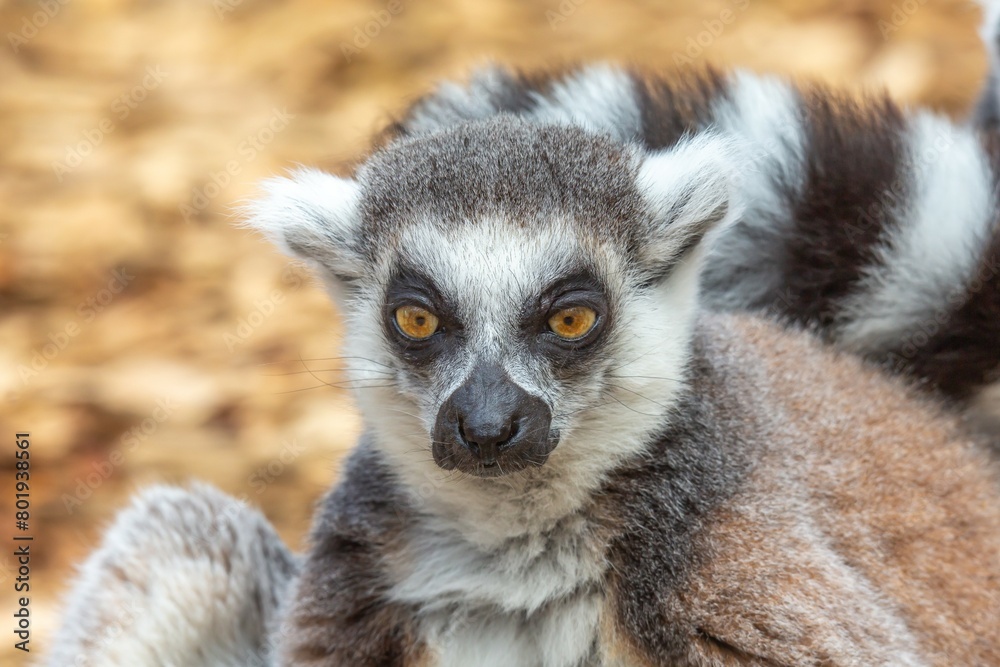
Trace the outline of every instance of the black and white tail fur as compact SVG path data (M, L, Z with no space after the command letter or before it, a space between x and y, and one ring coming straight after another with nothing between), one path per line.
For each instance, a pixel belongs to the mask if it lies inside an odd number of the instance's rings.
M711 126L742 137L746 154L741 183L751 205L743 221L717 244L704 285L707 304L722 310L764 310L813 329L837 344L920 379L954 399L1000 406L1000 392L994 388L1000 364L1000 239L996 195L1000 93L1000 7L990 3L984 33L992 61L989 82L967 128L925 113L903 114L887 99L872 99L862 104L818 90L796 88L779 79L739 73L725 77L709 73L672 83L607 66L590 67L555 76L526 77L496 68L481 72L466 85L446 84L416 105L389 135L420 134L461 120L505 113L584 125L656 151ZM212 490L200 487L190 490L153 488L126 510L107 533L104 545L87 560L68 599L64 623L46 657L46 665L185 666L215 667L268 664L271 632L299 565L261 515Z

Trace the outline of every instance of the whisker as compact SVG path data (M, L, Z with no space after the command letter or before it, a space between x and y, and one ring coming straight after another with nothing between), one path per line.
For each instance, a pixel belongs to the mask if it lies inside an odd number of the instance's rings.
M568 417L581 412L592 409L603 407L609 404L609 402L605 402L590 406L585 406L572 411L567 412L559 413L553 416L553 419Z
M260 366L275 365L287 363L302 363L304 366L306 362L331 361L337 361L347 359L363 360L389 369L394 372L396 369L390 365L369 358L358 356L335 356L333 357L304 359L300 357L298 359L270 362L266 362L255 365Z
M631 379L635 378L642 379L653 379L671 381L680 383L684 381L678 378L659 376L635 375L616 375L608 374L607 377L614 379Z
M619 385L609 384L608 386L622 390L628 392L665 409L669 409L669 407L665 405L647 397L637 392Z
M608 374L614 373L614 372L630 365L637 362L643 358L654 352L660 348L652 348L634 359L618 366L606 370Z
M395 386L395 382L389 381L392 378L368 378L346 379L329 382L325 381L320 378L315 378L324 385L335 388L350 388L350 385L357 383L364 383L368 382L375 383L382 383L378 386Z
M274 392L274 395L279 395L295 393L323 388L325 387L338 389L342 389L345 387L340 387L335 384L327 383L322 383L322 384L314 386L276 392ZM388 384L386 385L359 386L349 387L349 389L367 389L392 388L396 385Z
M343 384L341 383L329 383L325 381L313 372L304 361L300 357L299 361L301 362L303 366L315 380L319 381L332 387L336 384ZM345 382L351 382L350 380Z
M320 373L323 372L361 372L376 373L388 376L394 375L388 371L372 369L342 368L335 368L333 369L318 369L293 371L282 373L263 373L262 376L267 377L280 377L303 374L314 372Z
M393 411L401 413L414 418L420 421L424 420L418 415L409 412L401 409L392 407L390 405L389 409Z
M611 394L607 393L608 396L614 400L627 409L641 415L653 417L658 417L662 415L646 413L636 409L629 406L619 399Z

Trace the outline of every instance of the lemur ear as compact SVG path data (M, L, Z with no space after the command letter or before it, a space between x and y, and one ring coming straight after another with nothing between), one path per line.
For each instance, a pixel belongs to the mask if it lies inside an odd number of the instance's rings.
M667 275L674 264L702 244L708 232L728 226L739 217L741 206L735 194L734 179L739 153L736 141L722 135L705 134L681 141L672 148L648 156L641 165L637 177L637 185L651 215L641 252L640 260L653 277Z
M316 263L342 282L349 282L361 275L363 254L360 250L360 187L356 181L331 175L315 169L302 168L288 176L269 179L262 183L263 196L243 207L247 218L246 225L261 232L280 249L287 254Z

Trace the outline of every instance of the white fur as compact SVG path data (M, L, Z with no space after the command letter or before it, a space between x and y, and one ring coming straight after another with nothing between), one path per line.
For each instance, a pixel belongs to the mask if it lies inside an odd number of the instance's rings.
M290 178L277 177L262 182L263 197L244 205L245 226L258 230L285 253L312 262L317 262L335 274L353 276L360 272L358 254L352 244L360 224L358 206L361 188L354 180L331 175L316 169L302 168L292 173Z
M531 118L543 122L555 122L575 125L610 135L619 140L630 141L641 135L642 122L633 79L622 69L606 64L594 64L586 67L555 83L546 94L532 93L536 104L529 114Z
M470 542L446 521L429 516L411 528L406 560L408 570L394 572L400 583L392 590L394 599L417 604L430 611L447 610L451 605L462 604L474 607L493 607L502 612L523 612L530 616L550 602L570 595L582 584L599 581L604 565L588 555L595 552L590 527L577 517L571 516L559 522L548 534L533 533L508 540L495 549L485 550Z
M642 164L637 179L637 185L662 228L655 228L642 248L643 260L648 263L659 261L667 262L674 259L692 237L704 233L705 221L711 220L717 234L740 216L741 205L732 187L734 166L739 156L738 142L731 138L705 133L679 143L671 149L649 156Z
M426 615L422 626L428 646L435 655L435 667L508 667L512 665L528 667L581 667L589 656L597 635L601 601L599 594L593 593L528 617L512 614L504 614L488 609L473 611L463 608L457 613L438 612Z
M764 166L770 167L771 173L766 169L751 170L754 179L747 184L751 189L756 183L764 197L773 197L770 180L777 173L792 177L803 150L802 115L798 95L793 85L776 76L765 76L737 70L731 75L729 94L719 98L712 110L718 129L742 139L748 149L766 149Z
M779 182L793 192L804 185L802 170L805 138L799 96L792 85L778 78L742 72L732 74L729 95L720 99L713 108L718 129L740 140L737 146L742 153L732 185L746 206L739 228L718 238L706 267L706 279L719 287L706 293L713 299L711 305L728 310L743 310L768 300L772 294L779 293L783 278L778 265L768 251L780 246L790 220L789 199L778 188ZM752 281L736 279L746 268L756 277ZM773 238L774 243L760 243L762 238ZM766 271L768 266L775 266L775 271Z
M844 308L839 337L848 349L865 352L876 351L899 344L902 334L913 331L948 307L956 305L965 292L965 285L972 279L989 236L996 209L990 166L975 134L944 119L925 113L914 117L909 135L908 186L908 207L895 213L900 221L898 229L880 247L880 262L869 270Z
M445 520L429 517L412 527L409 537L410 550L404 560L409 570L393 572L399 582L389 594L393 598L422 608L422 629L429 646L438 656L438 665L534 665L556 667L579 665L596 640L601 596L595 590L580 592L585 584L598 584L605 564L593 554L601 553L586 523L578 517L570 517L547 535L531 534L486 551L471 543Z

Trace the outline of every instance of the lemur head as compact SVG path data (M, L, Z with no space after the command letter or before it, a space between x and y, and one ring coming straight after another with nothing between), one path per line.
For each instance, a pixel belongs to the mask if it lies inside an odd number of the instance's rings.
M288 252L313 262L340 304L347 319L346 347L365 422L399 466L430 465L484 479L552 466L557 458L597 469L627 455L661 424L683 376L696 289L698 247L706 233L735 214L727 179L729 141L713 135L692 139L655 156L577 127L533 124L502 116L396 141L370 157L349 180L308 169L265 183L266 196L252 207L252 223Z

